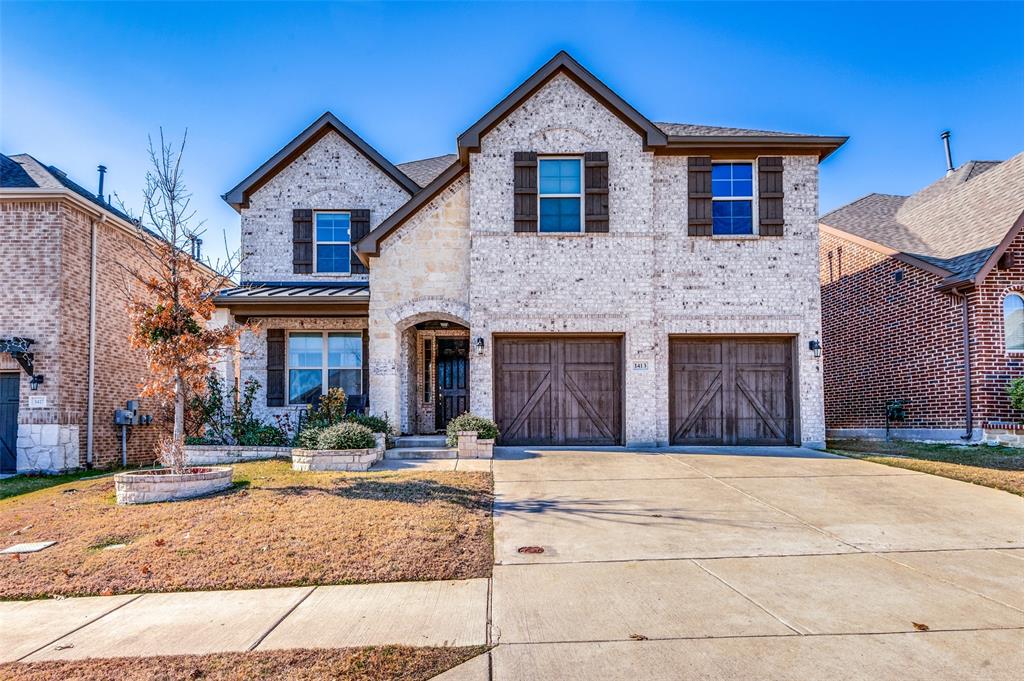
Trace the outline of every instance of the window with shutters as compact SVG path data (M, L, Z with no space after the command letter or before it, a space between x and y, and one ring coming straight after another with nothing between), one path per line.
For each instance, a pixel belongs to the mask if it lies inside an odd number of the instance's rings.
M316 212L314 216L315 226L314 271L320 273L328 273L349 274L351 270L351 214L347 212Z
M754 235L754 216L753 212L754 196L753 163L747 162L713 162L711 172L712 206L712 234L716 236Z
M325 332L293 332L288 335L287 359L288 365L288 395L290 404L311 404L330 388L342 388L347 395L363 394L363 341L361 333Z
M1016 293L1011 293L1004 298L1003 304L1005 344L1007 351L1024 352L1024 297Z
M581 232L584 224L582 179L583 157L553 157L538 159L538 209L539 219L538 228L540 232Z

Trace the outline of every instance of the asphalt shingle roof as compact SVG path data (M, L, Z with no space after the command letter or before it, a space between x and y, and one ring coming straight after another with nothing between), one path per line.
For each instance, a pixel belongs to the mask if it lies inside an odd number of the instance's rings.
M0 187L7 188L33 188L39 186L18 162L5 155L0 154Z
M457 154L448 154L399 164L395 166L421 187L425 187L453 163L457 158Z
M871 194L822 216L821 223L929 262L962 278L973 278L1024 210L1024 152L1004 161L972 161L964 164L951 175L944 177L910 196Z
M668 135L675 136L792 136L800 137L801 133L794 133L725 127L703 125L684 123L657 122L653 124Z

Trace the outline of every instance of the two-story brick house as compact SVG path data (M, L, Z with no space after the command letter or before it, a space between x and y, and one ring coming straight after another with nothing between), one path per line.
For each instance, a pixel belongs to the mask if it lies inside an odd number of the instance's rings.
M888 435L906 439L976 441L985 436L985 430L1005 430L1005 422L1019 423L1022 415L1011 408L1006 390L1011 379L1024 375L1024 234L1024 152L1004 161L972 161L948 170L947 175L912 195L871 194L822 216L820 230L826 420L830 435L882 437L887 433L887 404L901 407L889 412Z
M293 410L338 384L375 413L389 415L405 433L433 433L466 408L497 420L506 444L655 445L701 443L823 444L824 436L821 371L817 225L818 164L846 139L650 121L565 53L559 53L459 137L455 155L394 166L330 114L323 116L224 197L242 215L243 287L222 292L217 301L237 317L261 320L262 332L244 337L240 377L255 376L266 389L260 400L265 416Z

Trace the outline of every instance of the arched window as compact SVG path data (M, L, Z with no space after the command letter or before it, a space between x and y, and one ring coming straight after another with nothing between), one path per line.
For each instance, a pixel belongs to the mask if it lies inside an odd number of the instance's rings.
M1004 322L1004 331L1007 351L1024 351L1024 297L1016 293L1011 293L1005 297L1003 304Z

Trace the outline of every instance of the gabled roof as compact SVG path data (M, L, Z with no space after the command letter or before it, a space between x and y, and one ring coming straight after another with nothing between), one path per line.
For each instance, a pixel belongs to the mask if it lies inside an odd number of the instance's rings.
M479 150L480 138L555 76L562 73L566 74L626 123L643 136L645 148L664 147L668 142L667 134L641 114L563 50L556 55L469 128L458 139L458 151L460 159L467 160L469 152Z
M457 154L447 154L440 156L398 164L398 168L417 183L421 188L428 185L457 159Z
M5 188L33 188L39 186L25 170L21 165L6 155L0 154L0 187Z
M910 196L871 194L822 216L820 220L822 227L861 239L935 268L946 274L948 284L979 283L990 268L989 264L999 257L1008 244L1011 230L1016 229L1024 213L1024 152L1006 161L971 161L944 177Z
M222 197L230 205L238 211L248 206L249 196L262 186L324 136L332 131L337 133L411 195L419 191L420 186L328 111L315 121L262 165Z

